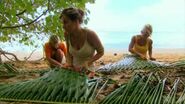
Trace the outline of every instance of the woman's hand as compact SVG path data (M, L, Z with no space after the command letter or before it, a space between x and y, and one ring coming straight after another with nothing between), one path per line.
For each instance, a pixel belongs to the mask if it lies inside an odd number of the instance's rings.
M95 74L95 72L91 71L93 72L89 72L88 77L89 78L91 79L94 78Z
M152 57L151 57L148 59L155 61L156 59Z
M63 66L61 67L66 68L72 68L72 65L71 65L67 63L61 65Z
M91 61L87 62L87 65L90 66L94 63L93 62L89 62Z
M88 72L88 68L87 64L89 63L84 63L84 65L80 66L75 66L74 65L73 70L80 73L84 73Z
M82 68L83 67L75 66L73 67L73 71L78 72L80 73Z
M139 55L141 59L146 60L147 60L146 56L141 54Z

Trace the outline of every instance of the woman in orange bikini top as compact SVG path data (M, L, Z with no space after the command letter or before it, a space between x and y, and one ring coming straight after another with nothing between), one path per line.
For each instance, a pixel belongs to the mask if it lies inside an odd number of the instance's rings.
M133 36L129 45L129 52L131 52L131 53L136 55L142 58L142 59L146 60L148 59L147 55L147 51L148 53L149 59L152 60L156 60L156 59L152 57L152 44L153 42L151 38L150 37L152 33L152 26L149 24L147 24L147 26L146 24L142 30L140 35L137 35Z
M66 47L64 43L60 41L60 38L56 35L51 35L49 41L50 42L45 43L44 47L45 57L46 55L46 60L48 61L51 68L58 67L63 67L62 62L64 56L65 58L67 51Z

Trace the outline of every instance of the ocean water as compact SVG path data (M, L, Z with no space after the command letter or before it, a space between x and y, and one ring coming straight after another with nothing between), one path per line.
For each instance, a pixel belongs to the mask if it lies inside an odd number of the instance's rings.
M161 48L165 49L180 48L184 48L185 50L185 32L154 32L151 37L151 38L153 41L153 48ZM99 36L105 48L105 49L109 50L110 49L117 49L115 50L123 49L127 49L131 40L132 36L139 34L140 33L134 32L98 32L98 36Z
M97 34L99 37L102 43L105 48L105 51L114 50L123 50L127 49L129 44L132 37L133 36L139 34L138 32L97 32ZM185 49L185 32L154 32L151 37L153 41L153 48L159 49L157 48L170 49L181 48ZM30 47L22 45L19 45L21 44L15 42L13 43L1 43L0 41L0 48L1 48L8 51L26 51L28 52L35 49L34 47ZM42 40L44 41L38 41L39 47L36 49L42 51L43 49L43 44L48 40L46 39Z

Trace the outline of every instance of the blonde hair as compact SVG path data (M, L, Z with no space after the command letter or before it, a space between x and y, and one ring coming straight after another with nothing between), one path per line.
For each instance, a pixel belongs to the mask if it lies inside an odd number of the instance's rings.
M152 26L149 24L147 24L143 27L149 30L152 35L153 30Z
M55 35L51 35L49 39L49 43L54 42L54 43L60 41L60 40L59 36Z

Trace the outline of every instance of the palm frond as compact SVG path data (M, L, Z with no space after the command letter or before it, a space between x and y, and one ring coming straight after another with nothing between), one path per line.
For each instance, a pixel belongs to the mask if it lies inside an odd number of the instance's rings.
M174 67L182 68L185 68L185 60L179 60L170 64Z
M164 100L163 104L175 104L176 100L177 86L179 82L179 79L177 79L174 83L173 87L170 92Z
M18 70L16 68L9 64L5 63L1 64L0 65L0 77L11 77L15 76L18 72Z
M174 82L172 90L168 93L170 94L166 94L165 89L165 83L167 79L159 80L153 75L155 74L149 74L151 75L147 76L138 77L138 74L137 74L133 77L132 77L130 81L126 84L124 84L119 88L114 91L106 97L99 103L102 104L177 104L184 104L185 100L185 92L183 92L181 96L178 99L177 96L177 90L178 84L180 79L178 79Z
M48 68L46 69L42 69L40 70L41 69L35 70L24 70L18 69L12 65L8 63L2 63L4 64L0 64L0 78L3 77L14 77L14 76L22 74L22 75L25 74L37 73L42 74L47 72L51 69Z
M96 90L99 83L99 79L89 80L88 79L85 75L81 75L78 73L74 72L64 69L56 69L50 71L43 76L37 79L31 80L32 81L20 82L15 84L1 85L0 88L0 100L12 100L10 101L22 100L30 102L40 101L49 102L68 102L83 103L92 101L96 95L95 89Z
M177 104L185 104L185 88L184 90L179 98L176 103Z
M121 60L117 62L108 64L103 66L100 66L98 69L99 72L106 73L119 72L125 70L136 70L151 69L155 70L153 69L168 68L172 66L168 63L154 61L148 60L143 60L136 56L132 55L128 55L126 56Z

